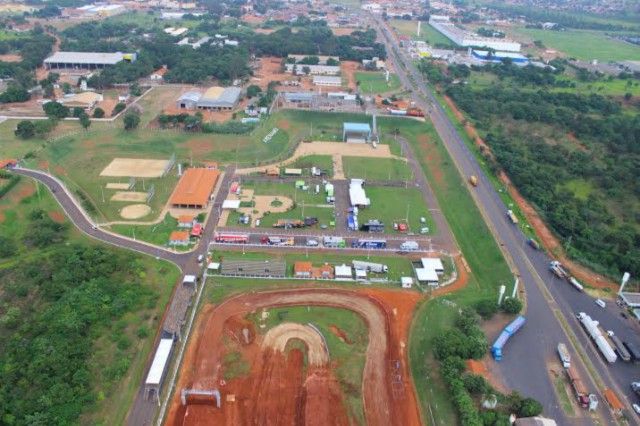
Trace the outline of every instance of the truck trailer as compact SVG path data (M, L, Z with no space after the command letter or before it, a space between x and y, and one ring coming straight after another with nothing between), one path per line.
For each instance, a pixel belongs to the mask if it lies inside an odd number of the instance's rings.
M584 289L583 285L578 282L573 276L569 276L571 277L568 277L568 282L575 288L579 291L583 291Z
M631 361L631 355L628 350L624 346L622 341L616 336L612 335L613 336L609 336L609 338L618 355L624 362L627 362Z
M284 237L270 236L266 236L262 238L262 244L278 246L291 246L295 245L294 237Z
M569 275L560 262L556 261L551 261L550 264L549 268L551 272L559 278L565 278Z
M215 241L219 243L225 243L246 244L249 242L249 235L245 234L237 234L221 233L217 233L214 237Z
M387 265L376 263L368 262L353 260L352 262L354 269L358 270L362 270L377 273L387 273L388 269Z
M419 250L419 246L418 242L414 241L404 241L400 246L400 250L409 251L414 251Z
M584 384L575 366L571 366L565 370L567 374L569 380L576 396L578 403L584 408L588 407L589 403L589 393Z
M560 343L557 348L558 354L562 363L564 368L569 368L570 366L570 355L565 344L564 343Z
M492 347L492 353L494 360L498 362L502 360L502 352L505 345L510 338L525 324L526 320L525 316L519 316L505 328L496 340Z
M588 315L582 312L577 315L579 320L592 340L593 340L597 347L608 363L613 363L617 360L617 356L615 352L604 336L599 326L599 322L594 320Z
M506 211L507 216L513 224L518 224L518 219L512 210L507 210L507 213Z
M381 240L375 239L355 239L352 243L352 248L376 249L384 249L388 246L386 240L380 239Z
M344 238L339 237L335 237L325 236L327 237L323 237L323 243L324 247L331 248L345 248L346 244Z

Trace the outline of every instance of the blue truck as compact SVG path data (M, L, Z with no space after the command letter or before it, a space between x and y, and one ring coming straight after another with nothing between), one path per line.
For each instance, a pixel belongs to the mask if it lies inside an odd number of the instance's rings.
M353 215L349 214L348 216L347 214L347 222L348 230L353 231L357 231L358 229L355 217Z
M376 249L385 249L387 246L387 241L382 239L357 239L352 242L352 248Z
M498 362L502 360L502 351L504 347L507 342L526 322L526 318L522 316L519 316L504 329L496 340L492 347L492 353L494 360Z

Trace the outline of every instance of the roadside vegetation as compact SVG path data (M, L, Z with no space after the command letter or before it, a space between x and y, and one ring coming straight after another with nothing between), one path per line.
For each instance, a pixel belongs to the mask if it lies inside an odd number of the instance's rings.
M89 241L70 225L59 207L44 187L36 188L32 180L24 178L0 201L1 222L0 231L0 277L2 296L0 308L0 363L3 367L3 379L0 385L0 424L121 424L136 393L152 347L154 333L160 313L168 302L171 286L177 278L178 271L166 263L120 251Z

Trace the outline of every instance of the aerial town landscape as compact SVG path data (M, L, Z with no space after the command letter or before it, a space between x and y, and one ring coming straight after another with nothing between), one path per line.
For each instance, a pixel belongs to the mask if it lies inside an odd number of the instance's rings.
M309 0L117 0L93 3L85 0L5 1L0 7L0 339L0 425L496 425L640 425L640 119L640 5L636 2L592 0L425 1Z

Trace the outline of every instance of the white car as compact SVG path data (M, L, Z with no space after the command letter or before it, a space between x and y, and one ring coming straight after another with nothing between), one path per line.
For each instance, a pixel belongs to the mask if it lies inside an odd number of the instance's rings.
M204 260L204 255L200 254L202 255L200 255L197 257L197 261L198 263L202 263Z
M634 410L637 414L640 414L640 406L637 404L633 404L632 406Z
M421 227L420 233L423 234L428 234L430 230L429 229L428 227L423 227L422 229Z
M319 244L317 240L308 240L306 243L307 246L310 247L317 247Z
M255 222L255 226L258 227L260 226L260 219L257 219Z
M600 299L596 299L595 302L596 304L602 308L605 308L606 306L605 302Z

